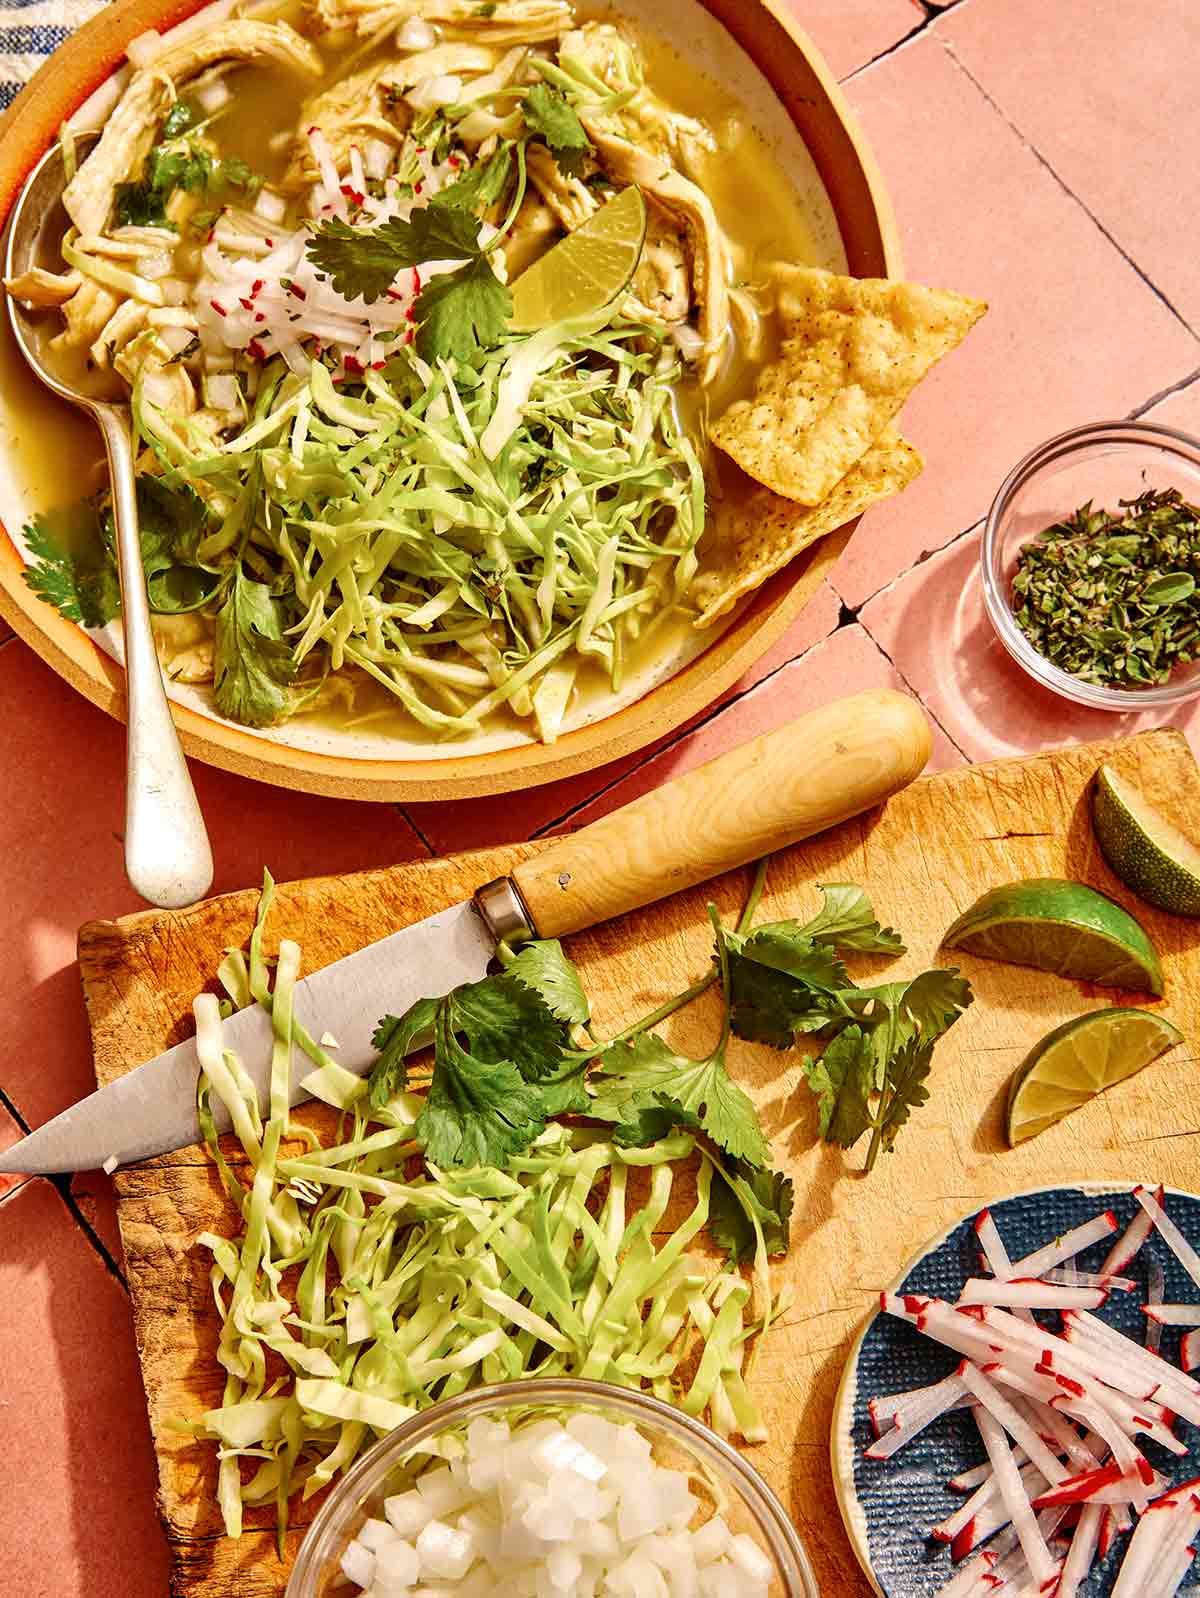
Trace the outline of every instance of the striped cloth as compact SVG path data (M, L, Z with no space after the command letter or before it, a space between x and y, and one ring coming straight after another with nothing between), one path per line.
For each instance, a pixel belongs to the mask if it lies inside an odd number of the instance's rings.
M99 10L106 0L0 0L0 110L7 107L25 82L34 75L44 61L69 35Z

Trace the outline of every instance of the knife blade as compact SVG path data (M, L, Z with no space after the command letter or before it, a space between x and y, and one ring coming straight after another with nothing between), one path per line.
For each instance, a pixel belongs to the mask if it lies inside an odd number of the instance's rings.
M295 993L295 1016L316 1039L329 1030L338 1037L337 1063L363 1075L375 1060L370 1036L383 1013L402 1014L417 998L440 995L484 975L500 939L553 938L583 930L774 852L881 803L918 776L932 750L929 725L915 701L891 691L875 691L836 701L735 749L548 846L502 878L482 886L471 900L437 912L301 979ZM198 1069L194 1041L189 1038L76 1104L0 1155L0 1172L43 1174L130 1163L200 1141L195 1101ZM266 1103L273 1032L268 1014L255 1004L224 1022L224 1046L238 1053ZM301 1084L312 1065L297 1049L292 1064L291 1104L310 1097Z

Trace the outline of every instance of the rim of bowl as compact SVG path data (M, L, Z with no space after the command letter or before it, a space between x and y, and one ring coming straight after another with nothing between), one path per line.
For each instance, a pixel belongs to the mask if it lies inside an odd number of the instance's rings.
M533 1378L478 1388L438 1403L411 1418L375 1444L327 1498L308 1529L289 1579L284 1598L321 1598L317 1584L328 1561L337 1554L346 1515L372 1493L413 1446L478 1412L542 1404L608 1409L658 1428L731 1477L761 1530L787 1590L787 1598L819 1598L819 1590L805 1547L773 1490L758 1471L732 1447L701 1422L644 1392L582 1378Z
M1033 648L1014 619L998 549L1001 525L1015 496L1037 472L1063 458L1100 443L1153 444L1181 458L1200 472L1200 440L1178 429L1156 423L1115 420L1081 425L1056 435L1034 448L1013 467L999 487L987 514L981 548L980 565L985 608L1000 641L1013 659L1035 680L1058 695L1087 707L1127 714L1147 709L1175 705L1200 696L1200 661L1191 679L1139 689L1120 689L1089 683L1062 670Z

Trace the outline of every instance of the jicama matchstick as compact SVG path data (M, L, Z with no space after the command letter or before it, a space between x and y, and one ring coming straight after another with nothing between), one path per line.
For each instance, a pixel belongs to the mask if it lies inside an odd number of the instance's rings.
M989 1410L981 1407L973 1412L996 1477L1000 1492L1032 1573L1040 1581L1048 1580L1057 1568L1024 1489L1001 1424Z
M968 1279L960 1294L958 1303L1049 1310L1072 1308L1095 1309L1103 1306L1109 1295L1107 1290L1091 1287L1070 1287L1044 1283L1035 1278L1022 1277L1002 1282L978 1278Z
M1062 1235L1043 1247L1019 1260L1012 1262L1012 1274L1014 1278L1038 1277L1047 1269L1073 1258L1095 1243L1109 1236L1120 1226L1111 1210L1102 1214Z
M1180 1364L1185 1372L1189 1372L1200 1365L1200 1331L1187 1332L1181 1340L1180 1353Z

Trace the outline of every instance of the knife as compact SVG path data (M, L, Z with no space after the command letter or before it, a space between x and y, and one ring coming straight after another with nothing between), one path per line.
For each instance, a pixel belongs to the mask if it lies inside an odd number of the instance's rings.
M706 764L576 832L557 839L506 877L485 884L468 900L385 937L299 981L295 991L294 1016L315 1038L332 1031L340 1041L335 1057L346 1070L365 1075L377 1056L370 1037L381 1014L402 1014L414 1001L484 977L500 939L514 944L532 937L557 938L586 929L786 847L882 802L917 777L932 751L929 724L916 702L898 693L873 690L823 706ZM0 1155L0 1172L43 1174L128 1164L200 1141L196 1109L197 1060L194 1039L187 1039L68 1109ZM272 1052L272 1020L254 1004L224 1022L224 1047L237 1051L266 1103ZM310 1098L300 1083L312 1066L305 1057L293 1063L290 1104Z

